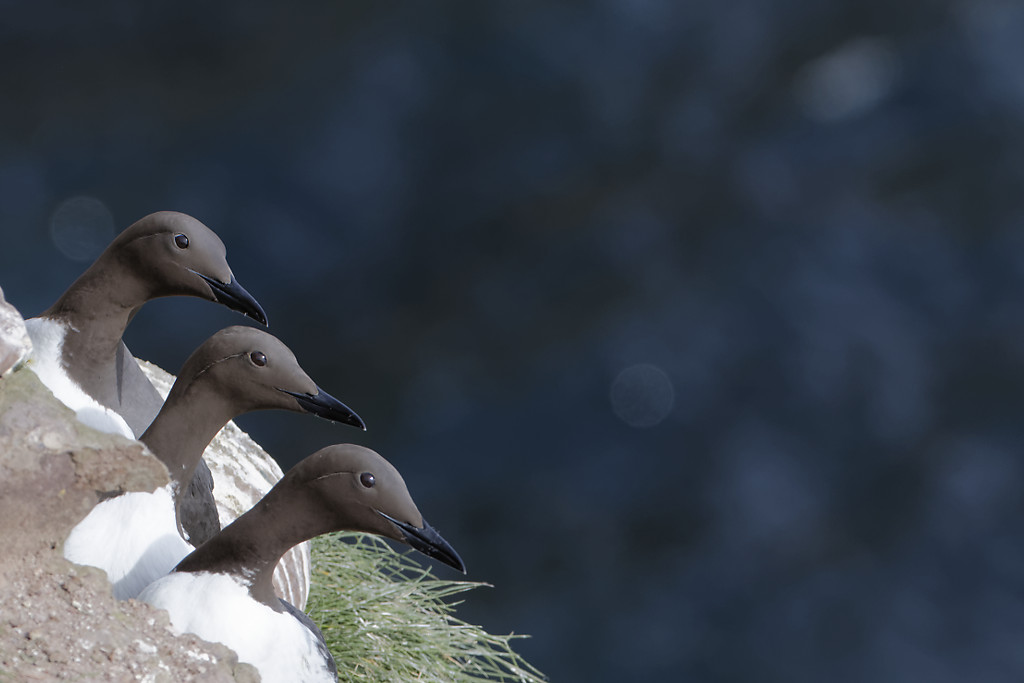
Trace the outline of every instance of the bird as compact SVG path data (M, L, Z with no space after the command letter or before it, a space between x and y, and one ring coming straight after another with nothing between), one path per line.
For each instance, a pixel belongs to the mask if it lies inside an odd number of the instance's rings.
M323 683L337 681L336 665L319 630L310 618L276 596L271 583L273 567L290 547L325 533L344 530L374 533L403 543L465 574L465 564L449 543L423 519L396 468L376 452L358 445L341 444L325 447L298 463L252 508L182 560L172 572L148 585L138 599L168 611L173 631L194 634L206 640L222 643L237 652L240 661L254 665L265 683L286 682Z
M125 432L120 424L116 430L101 421L111 411L128 426L128 436L140 436L161 408L162 400L135 362L122 341L124 330L143 304L155 298L178 295L199 297L220 303L266 325L267 317L259 303L238 283L226 261L226 249L217 235L198 220L180 212L162 211L145 216L120 233L85 272L77 278L51 307L26 322L35 351L29 365L56 396L76 411L84 412L83 421L104 431Z
M221 528L215 507L203 510L199 518L186 518L180 503L206 446L227 422L242 413L273 408L304 412L365 429L365 424L355 412L323 390L302 370L290 349L274 336L257 328L234 326L219 331L198 347L184 364L160 412L140 438L168 469L170 482L153 492L128 492L103 499L73 529L62 547L65 558L75 563L98 567L106 571L117 599L134 597L150 582L168 572L197 546Z
M146 301L165 296L192 296L215 301L267 326L268 320L263 308L236 280L226 260L226 249L217 235L200 221L181 212L161 211L143 217L119 234L91 265L45 312L25 322L33 348L27 364L58 399L74 411L80 421L101 431L117 433L133 440L142 434L158 413L163 401L121 339L128 324ZM202 508L213 506L212 477L204 462L197 469L187 504Z

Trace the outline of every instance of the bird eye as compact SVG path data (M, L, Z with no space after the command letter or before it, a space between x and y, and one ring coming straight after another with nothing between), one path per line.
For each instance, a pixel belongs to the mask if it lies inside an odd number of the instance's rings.
M365 472L360 475L360 482L364 487L368 488L372 488L375 484L375 479L374 475L368 472Z
M259 351L254 351L250 354L250 358L253 364L260 367L266 366L267 360L265 354Z
M184 234L178 234L174 236L174 241L177 247L181 249L185 249L189 247L189 242L188 237Z

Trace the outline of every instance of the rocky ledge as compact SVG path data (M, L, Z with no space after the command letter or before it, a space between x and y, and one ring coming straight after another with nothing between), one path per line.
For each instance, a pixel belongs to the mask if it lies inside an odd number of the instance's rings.
M165 612L135 601L116 601L104 572L64 561L60 547L73 526L86 515L104 493L118 491L151 491L167 482L167 470L138 442L95 431L83 425L19 362L25 354L18 327L0 293L0 359L7 367L0 368L0 616L0 681L47 681L248 682L260 680L252 666L239 664L233 651L191 636L174 636Z

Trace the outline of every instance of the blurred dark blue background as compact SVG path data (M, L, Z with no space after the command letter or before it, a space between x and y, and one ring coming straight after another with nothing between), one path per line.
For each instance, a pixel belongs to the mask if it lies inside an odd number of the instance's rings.
M32 3L4 0L0 8L0 287L27 316L48 306L118 230L156 209L192 213L223 236L236 277L263 303L278 334L321 385L358 410L370 426L366 435L292 414L257 413L239 421L286 466L327 443L355 440L379 450L402 470L423 512L460 551L473 578L496 585L470 594L458 614L493 631L533 634L517 648L556 681L1019 681L1024 679L1024 435L1020 419L1024 384L1024 3L994 0L889 3L871 0L686 3L669 0L253 3ZM211 303L163 299L144 308L126 336L133 351L174 371L203 338L240 318Z

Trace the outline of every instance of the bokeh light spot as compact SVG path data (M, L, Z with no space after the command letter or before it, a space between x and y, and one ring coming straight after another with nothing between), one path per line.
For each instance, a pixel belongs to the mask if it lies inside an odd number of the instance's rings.
M50 235L55 246L64 255L73 261L88 262L94 260L114 237L115 231L114 220L111 212L103 202L95 198L86 196L77 196L65 200L54 210L50 222Z
M900 65L896 52L886 41L873 38L859 38L807 64L801 71L796 80L796 95L806 114L813 119L821 121L836 121L857 115L871 109L884 99L894 87L899 75Z
M645 428L656 426L669 415L674 405L674 387L669 377L659 368L650 364L638 364L623 369L611 384L610 399L613 411L619 418L632 427Z

